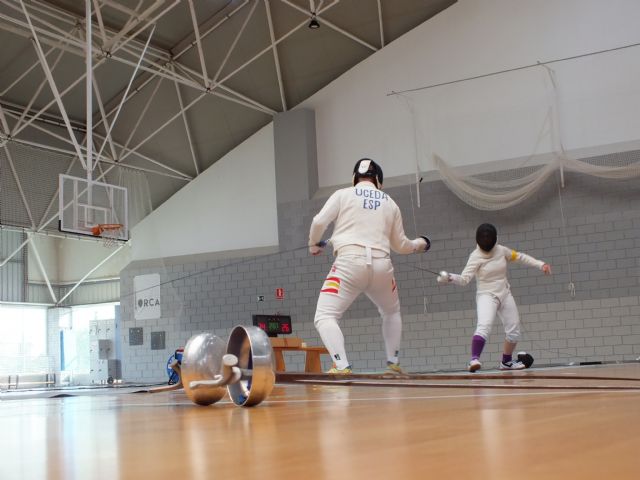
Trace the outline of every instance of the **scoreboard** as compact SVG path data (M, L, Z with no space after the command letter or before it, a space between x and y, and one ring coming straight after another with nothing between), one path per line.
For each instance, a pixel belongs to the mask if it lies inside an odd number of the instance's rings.
M274 337L280 334L291 334L292 332L291 316L287 315L269 315L255 314L252 315L253 321L253 325L258 327L266 332L270 337Z

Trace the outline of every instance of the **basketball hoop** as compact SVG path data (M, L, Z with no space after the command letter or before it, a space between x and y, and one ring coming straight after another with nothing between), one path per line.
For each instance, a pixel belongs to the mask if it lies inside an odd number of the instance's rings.
M122 237L123 233L123 224L99 224L91 228L92 234L97 237L102 237L104 246L107 247L112 247L116 245L118 240Z

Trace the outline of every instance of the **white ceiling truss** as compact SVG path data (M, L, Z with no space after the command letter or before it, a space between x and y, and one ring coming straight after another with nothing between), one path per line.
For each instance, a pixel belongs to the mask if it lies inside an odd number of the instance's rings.
M10 180L15 191L12 208L22 208L21 220L4 219L0 196L0 226L18 227L32 233L55 229L57 188L52 184L39 205L34 205L30 175L46 172L82 174L104 181L122 168L143 173L148 180L156 207L279 113L292 108L323 86L410 29L450 6L455 0L204 0L0 0L0 39L4 47L0 54L0 149L3 183ZM45 169L16 160L15 145L45 153L36 156ZM307 28L313 17L322 28L311 30Z

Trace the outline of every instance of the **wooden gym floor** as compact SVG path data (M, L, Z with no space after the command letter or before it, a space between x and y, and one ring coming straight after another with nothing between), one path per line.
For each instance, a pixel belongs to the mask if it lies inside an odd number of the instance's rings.
M280 479L473 479L640 479L640 390L597 390L601 386L640 387L640 363L611 366L538 369L504 374L505 380L466 379L464 388L438 387L422 388L316 385L278 385L265 403L245 410L225 400L207 408L193 405L181 391L150 394L107 389L61 398L27 398L11 392L2 393L0 405L0 479L92 479ZM638 381L571 380L572 376L632 377ZM523 389L542 385L579 386L590 389ZM537 375L566 375L567 380L544 380ZM503 390L484 388L488 385L509 385Z

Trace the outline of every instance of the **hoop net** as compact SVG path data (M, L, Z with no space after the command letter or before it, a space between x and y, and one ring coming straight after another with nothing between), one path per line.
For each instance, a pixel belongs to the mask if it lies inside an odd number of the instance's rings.
M98 224L91 229L93 235L97 237L102 237L104 246L107 247L113 247L118 243L118 239L122 237L124 225L120 224Z

